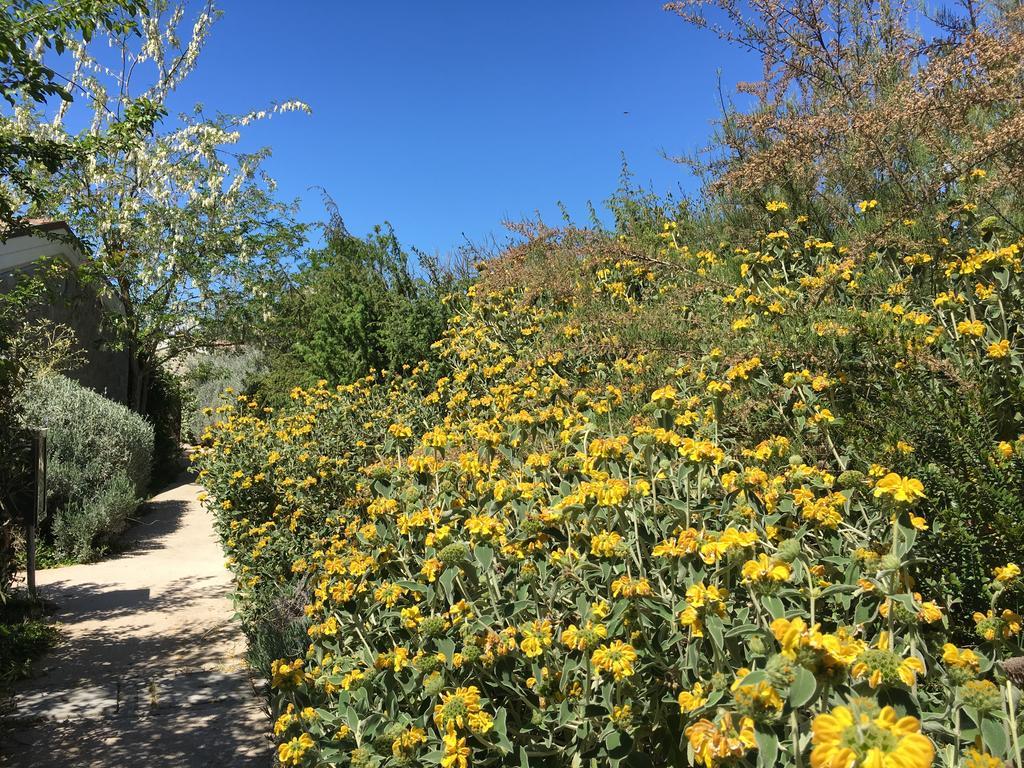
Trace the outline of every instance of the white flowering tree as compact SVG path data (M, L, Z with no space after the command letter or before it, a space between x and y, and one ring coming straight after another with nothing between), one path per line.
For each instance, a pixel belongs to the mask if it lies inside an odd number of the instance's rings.
M7 0L5 11L0 11L0 115L0 240L23 233L26 224L21 217L29 203L40 201L46 190L46 177L56 171L66 161L69 146L37 137L6 112L22 104L43 104L56 98L69 103L73 98L69 82L42 61L45 53L62 54L69 40L90 39L98 28L128 34L134 29L136 16L146 7L142 0L79 0L69 3L51 3L38 0Z
M108 32L108 41L72 41L67 47L74 64L69 78L91 107L85 119L64 101L48 115L36 114L32 122L37 133L78 146L77 160L59 173L51 199L52 212L65 218L93 253L87 272L118 299L122 310L112 314L111 323L131 357L130 395L135 409L145 411L147 382L157 367L194 351L230 342L284 277L283 260L301 246L304 228L293 220L293 207L276 200L274 183L261 168L270 150L243 152L238 147L244 126L279 113L307 109L303 103L290 102L242 115L208 115L200 104L187 114L168 116L168 101L193 70L219 12L211 1L201 5L185 35L187 3L151 0L139 20L139 35ZM88 126L76 132L69 127L77 121Z

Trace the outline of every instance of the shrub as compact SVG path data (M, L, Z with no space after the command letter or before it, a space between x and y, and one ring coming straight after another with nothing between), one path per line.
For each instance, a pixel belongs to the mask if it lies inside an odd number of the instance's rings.
M139 507L140 495L123 471L115 470L108 480L91 495L81 499L68 500L54 517L51 533L55 552L59 558L77 562L84 562L103 552L127 526L130 515Z
M855 251L819 236L782 201L772 201L744 242L710 249L683 241L675 222L664 222L657 251L624 236L550 232L491 265L456 310L430 361L403 374L376 374L344 387L295 390L290 407L268 417L244 400L226 407L199 459L243 605L260 605L288 583L310 583L306 650L274 661L271 678L282 762L293 765L528 765L532 766L931 765L937 753L952 767L976 747L992 765L1012 757L1018 722L1004 713L1002 661L1021 652L1021 568L1003 558L1020 551L1020 499L1024 438L1019 435L1024 311L1024 241L1002 239L953 200L946 229L926 251Z
M128 516L137 507L149 484L154 441L153 428L142 416L60 375L51 375L38 379L23 395L26 425L48 428L48 473L47 477L49 530L59 557L81 560L97 555L124 529Z
M308 640L307 631L309 624L304 612L304 606L310 601L310 596L304 584L289 581L281 584L270 585L265 589L253 594L253 599L240 602L238 615L248 640L247 658L251 666L269 679L273 662L282 657L294 657L304 653Z
M23 425L20 395L39 372L60 370L64 366L72 367L78 359L74 351L74 332L67 327L33 317L33 309L45 294L45 285L38 275L19 274L0 278L0 447L0 578L0 601L7 599L17 565L18 553L18 537L23 511L32 504L31 443Z
M1022 164L1024 78L1024 14L1017 3L946 3L933 15L914 3L874 3L868 12L860 2L839 0L826 6L798 2L757 4L747 8L732 0L674 0L665 5L683 19L760 58L762 79L742 84L737 105L723 99L723 111L715 138L686 162L705 182L703 195L718 218L742 234L755 224L767 200L784 196L795 212L807 215L827 240L840 228L850 240L873 248L881 241L901 240L909 254L933 237L943 224L947 185L980 165L986 166L977 181L985 193L969 201L981 219L991 216L1020 234L1022 228L1021 188L1017 172ZM876 215L851 222L852 204L863 198L876 200L882 205Z

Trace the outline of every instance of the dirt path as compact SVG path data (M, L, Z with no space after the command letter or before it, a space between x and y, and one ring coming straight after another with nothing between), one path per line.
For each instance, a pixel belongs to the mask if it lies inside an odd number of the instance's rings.
M208 514L196 500L199 486L186 482L154 497L140 522L127 535L124 554L100 563L39 571L40 596L60 606L56 618L65 639L38 666L39 676L20 685L0 724L0 765L30 768L57 766L75 768L236 768L271 765L270 726L241 659L245 641L232 615L229 575Z

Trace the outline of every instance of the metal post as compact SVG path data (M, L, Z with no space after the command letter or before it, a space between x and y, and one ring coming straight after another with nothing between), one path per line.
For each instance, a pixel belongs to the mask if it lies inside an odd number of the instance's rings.
M35 497L31 512L26 517L27 583L29 594L32 599L36 599L36 529L40 521L45 515L46 502L47 456L47 429L43 428L36 431L33 438L35 479Z

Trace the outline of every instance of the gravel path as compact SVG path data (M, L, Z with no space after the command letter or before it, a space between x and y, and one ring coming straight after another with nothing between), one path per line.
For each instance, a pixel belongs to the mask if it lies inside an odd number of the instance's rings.
M209 515L197 501L199 486L186 482L154 497L125 539L125 553L104 562L39 571L39 595L57 604L62 641L37 667L38 676L19 685L0 719L0 765L33 768L57 766L75 768L243 768L272 765L268 720L243 662L244 638L232 615L229 574Z

